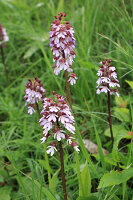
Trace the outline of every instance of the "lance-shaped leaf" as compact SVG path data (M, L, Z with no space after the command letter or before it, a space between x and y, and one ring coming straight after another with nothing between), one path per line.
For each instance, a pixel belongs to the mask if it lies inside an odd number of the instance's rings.
M104 174L100 181L98 188L98 189L107 187L115 185L118 185L129 180L133 175L133 168L129 168L129 169L124 170L120 172L116 171L112 171L109 173Z

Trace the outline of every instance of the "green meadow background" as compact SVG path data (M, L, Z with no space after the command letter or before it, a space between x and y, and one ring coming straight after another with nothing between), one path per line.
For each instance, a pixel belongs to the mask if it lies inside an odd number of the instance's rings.
M113 128L114 134L118 141L119 132L122 130L126 131L126 134L133 131L133 95L132 91L133 85L133 48L133 0L39 0L0 0L0 22L6 29L9 39L4 49L6 65L8 69L9 79L9 86L7 84L2 61L0 55L0 200L49 200L54 199L63 200L61 177L60 176L60 166L59 153L49 158L51 174L55 175L49 188L48 185L47 171L44 156L43 146L40 141L41 137L41 131L38 122L37 114L28 115L24 100L25 83L35 75L41 80L46 91L47 97L52 96L53 89L59 94L66 96L64 73L55 76L52 69L53 59L49 44L49 34L51 23L59 12L64 12L67 14L66 18L70 23L75 31L76 45L75 51L76 55L73 65L73 70L77 74L78 78L76 85L71 86L71 92L73 107L73 112L76 122L77 137L80 147L79 160L81 172L87 164L89 170L91 183L87 183L84 176L84 187L87 192L87 184L91 184L91 193L93 197L89 199L107 200L132 199L133 193L132 175L117 183L115 181L106 187L101 186L98 188L101 177L112 170L118 170L117 163L120 162L121 170L130 168L132 171L132 154L133 148L131 138L125 139L116 144L115 149L120 147L120 160L112 157L112 149L109 130L107 106L107 95L103 93L97 96L96 91L97 71L99 67L99 62L104 59L112 59L112 63L116 68L121 87L119 88L120 98L111 97L111 107ZM77 174L75 153L70 148L65 146L64 151L64 157L68 199L75 200L79 197L79 188ZM84 138L89 139L98 145L100 151L100 155L95 155L91 154L85 150L82 140ZM101 150L101 146L109 151L109 155L104 156Z

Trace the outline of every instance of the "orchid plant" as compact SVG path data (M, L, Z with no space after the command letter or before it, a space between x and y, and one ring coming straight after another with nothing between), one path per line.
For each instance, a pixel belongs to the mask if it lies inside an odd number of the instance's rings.
M100 62L101 66L100 65L100 69L98 69L98 73L96 74L100 77L99 78L96 83L97 83L97 89L96 93L99 94L103 92L104 93L108 94L108 110L109 120L110 130L112 143L112 145L114 140L113 133L111 119L110 102L110 95L115 95L115 93L118 97L119 95L118 90L119 86L120 88L119 81L117 78L116 68L115 67L111 65L111 60L107 60L107 59L104 61Z
M58 143L60 155L62 181L64 198L65 200L67 199L66 186L65 178L64 165L63 152L62 141L65 140L67 144L68 145L72 146L78 153L79 151L78 145L76 141L76 139L70 134L75 134L74 117L72 116L71 109L70 109L62 95L57 95L54 90L53 92L54 100L51 98L46 98L45 95L46 90L44 89L42 84L40 80L36 77L34 77L34 80L28 79L30 80L26 83L26 87L24 99L26 100L26 104L25 105L29 104L28 107L28 112L31 116L35 111L35 105L38 112L38 115L40 119L40 126L42 126L43 137L41 139L41 143L45 143L46 139L50 140L51 136L53 141L50 141L50 145L48 146L47 147L47 151L45 148L45 156L48 162L48 157L47 159L46 153L51 155L52 157L54 154L56 150L57 152L57 141ZM39 101L41 101L43 105L43 110L40 112L38 104ZM42 118L41 116L42 113Z
M64 163L63 154L62 141L65 140L66 140L67 144L71 146L78 152L79 152L79 149L77 143L78 142L72 141L76 139L74 137L70 135L71 134L75 134L74 119L74 117L73 117L70 109L62 95L57 95L53 90L54 100L51 98L45 98L44 101L43 106L43 110L41 111L42 117L40 120L40 124L43 128L43 134L42 143L43 143L50 138L53 137L53 140L47 148L47 154L50 154L52 157L54 154L56 150L57 152L57 146L56 142L58 141L59 148L60 154L61 169L62 181L63 188L64 200L67 200L66 184L65 180ZM67 130L70 134L67 134L66 135Z

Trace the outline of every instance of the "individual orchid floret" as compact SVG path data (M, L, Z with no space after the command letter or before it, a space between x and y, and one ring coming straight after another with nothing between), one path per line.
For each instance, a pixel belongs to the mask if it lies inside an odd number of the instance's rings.
M70 77L68 81L69 81L71 85L76 84L76 80L79 78L77 78L75 73L72 73L71 72Z
M6 30L0 23L0 43L2 46L3 47L4 47L6 42L9 41L9 37L7 35Z
M117 94L115 95L119 96L118 89L120 87L119 82L117 78L116 68L115 67L111 65L111 60L108 60L100 62L101 66L100 65L100 69L98 69L98 73L96 74L100 77L99 78L96 83L97 83L97 88L98 88L96 93L99 94L102 92L107 93L109 92L111 96L112 95Z
M64 97L63 96L55 94L55 93L53 90L54 100L51 98L45 98L44 101L43 106L43 110L41 111L42 117L40 120L40 126L42 126L43 132L43 137L41 140L43 144L47 139L48 138L52 137L52 140L60 142L60 141L64 140L68 143L67 144L72 146L72 143L75 138L70 136L68 137L67 131L68 132L71 134L75 134L74 118L72 115L71 110L67 104ZM49 151L48 149L47 153L53 152L51 154L53 155L55 151L54 146L49 145ZM76 150L77 150L77 148L73 148Z
M72 144L73 141L71 140L75 139L75 138L68 134L66 136L65 134L66 141L67 139L67 144L69 145L73 145Z
M50 144L51 145L46 148L49 150L46 151L48 155L49 153L52 157L53 156L55 151L57 151L56 146L55 148L56 144L55 142L51 142Z
M60 13L59 12L58 16L55 16L55 20L52 22L51 31L49 32L50 36L50 46L52 47L51 49L53 53L54 59L53 57L53 62L55 62L54 66L53 64L54 72L57 76L59 74L61 70L66 70L69 72L73 72L72 66L73 60L75 57L75 50L74 52L75 44L74 31L69 21L63 21L63 18L66 17L66 14Z
M80 151L76 142L72 142L71 144L76 151L79 152Z
M61 130L60 129L59 127L55 127L55 129L53 131L54 135L54 139L57 139L57 141L61 141L61 139L65 139L65 133L64 135L65 131Z
M40 101L43 102L45 97L45 94L46 90L44 89L42 84L40 80L36 77L34 77L34 80L29 79L28 81L30 82L26 83L26 87L24 99L26 100L25 107L28 103L28 112L31 116L35 111L34 106L36 106L34 105Z

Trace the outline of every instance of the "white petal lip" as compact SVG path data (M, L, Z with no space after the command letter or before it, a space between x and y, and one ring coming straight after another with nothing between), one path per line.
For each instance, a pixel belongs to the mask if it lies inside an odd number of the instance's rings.
M76 77L74 78L70 77L68 81L69 81L71 85L76 84L76 79L79 79Z
M47 118L49 122L54 121L55 122L56 121L58 116L55 114L51 114L47 116Z
M115 71L116 69L116 68L112 66L108 68L110 69L109 70Z
M78 147L79 146L74 146L74 148L78 153L80 151Z
M52 157L54 155L54 151L57 151L56 147L52 146L48 146L47 148L49 148L46 152L48 153L46 154L51 154Z
M59 119L59 120L62 124L66 124L64 123L69 122L69 118L68 118L64 116L60 116Z
M28 112L31 116L35 111L33 107L29 106L28 108Z
M69 123L65 123L64 125L67 130L72 133L75 134L75 133L74 130L75 132L75 127L71 124Z
M43 141L40 143L44 143L46 141L46 137L44 137L39 140Z
M49 110L52 112L57 112L61 109L60 108L56 106L53 106L49 107Z
M61 139L65 139L65 136L63 132L65 131L59 130L61 131L56 131L58 132L54 133L54 140L56 137L58 141L61 141Z

